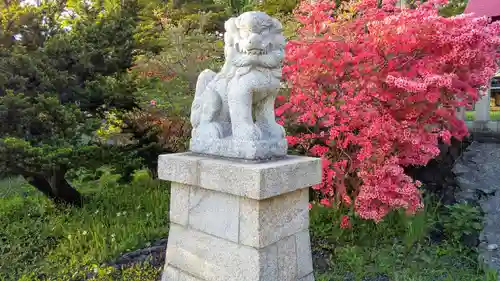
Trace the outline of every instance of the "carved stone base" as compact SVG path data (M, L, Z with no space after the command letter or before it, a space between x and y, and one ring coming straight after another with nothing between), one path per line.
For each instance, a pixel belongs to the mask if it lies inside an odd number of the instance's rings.
M183 153L177 154L160 155L158 165L158 175L160 179L171 181L170 218L170 228L162 281L314 281L309 229L309 212L308 208L309 192L308 186L320 183L322 177L321 160L317 158L290 156L274 161L265 161L261 163L244 163L231 159L224 159Z
M287 155L288 144L286 139L275 139L255 141L247 141L235 140L231 138L219 139L210 139L199 137L193 137L190 142L190 151L202 154L213 155L231 158L236 158L252 160L279 158Z

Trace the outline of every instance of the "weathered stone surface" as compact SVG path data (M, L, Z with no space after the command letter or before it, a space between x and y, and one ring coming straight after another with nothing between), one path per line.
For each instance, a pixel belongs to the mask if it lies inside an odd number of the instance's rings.
M243 198L240 202L240 225L239 229L240 237L239 242L244 245L261 248L274 243L286 237L307 229L309 224L308 203L308 189L302 189L280 196L261 201Z
M277 246L273 245L264 249L259 250L254 248L242 246L201 232L196 230L186 228L172 223L170 230L166 258L167 265L180 269L193 276L205 281L225 281L229 280L250 281L277 281ZM179 281L173 279L167 281Z
M189 226L200 231L231 241L238 243L239 227L239 198L233 195L204 189L192 186L189 198Z
M299 279L299 281L315 281L314 274L312 273L304 277Z
M284 238L277 243L278 255L278 280L285 281L297 281L297 258L298 260L296 249L296 239L294 235Z
M319 159L303 157L288 157L278 160L253 163L231 159L222 159L185 153L174 155L162 155L159 170L170 171L183 171L190 166L197 175L185 175L185 183L178 173L164 172L161 177L167 180L173 179L182 181L172 184L172 200L179 200L171 203L172 213L177 218L171 221L163 281L225 281L229 280L248 281L306 281L315 280L312 274L312 259L309 234L308 186L321 183L321 164ZM186 204L188 207L186 219Z
M204 157L193 155L189 155L191 156L186 158L184 154L180 153L181 154L168 154L160 155L158 161L158 178L164 180L185 184L192 185L198 185L199 181L198 161L204 159Z
M489 244L487 247L488 251L493 251L497 249L498 249L498 245L496 244Z
M171 185L170 208L170 221L184 226L188 224L189 206L189 199L191 186L179 183L173 182Z
M456 174L458 184L460 188L456 198L462 201L478 203L485 214L484 221L484 227L479 238L480 242L479 246L480 260L489 267L500 271L500 249L491 245L500 245L500 208L500 144L496 143L487 143L473 142L462 155L455 165L452 171Z
M308 275L313 272L313 267L311 250L311 246L309 230L305 230L300 232L295 235L296 239L297 253L298 261L297 259L298 269L298 277L301 278Z
M234 158L251 159L267 159L275 157L282 157L287 155L288 145L286 139L275 139L251 141L228 138L222 139L208 139L205 137L193 137L190 141L190 150L194 152L204 153L204 154L221 156Z
M162 277L161 281L168 281L179 280L180 271L177 269L173 268L173 267L166 264L164 268L162 273Z
M205 70L199 75L196 87L194 100L191 109L192 139L190 143L190 151L220 156L248 159L264 159L286 155L287 145L284 128L276 122L274 111L275 99L281 86L281 71L284 54L285 39L282 33L282 25L277 19L273 18L262 12L246 12L236 18L230 18L225 24L225 63L219 73L209 70ZM247 32L239 32L242 28Z
M179 281L204 281L193 276L181 271L178 269L171 266L166 266L163 272L161 281L174 281L172 280Z
M178 154L167 154L159 156L158 173L160 179L197 186L208 189L259 200L268 198L314 185L320 182L322 177L320 158L313 158L294 156L288 156L279 160L256 163L215 158L188 153L180 153Z

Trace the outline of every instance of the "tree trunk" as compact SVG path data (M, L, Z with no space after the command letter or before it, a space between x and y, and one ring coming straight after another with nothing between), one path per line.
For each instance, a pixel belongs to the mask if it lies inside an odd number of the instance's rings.
M48 177L43 175L37 175L25 176L25 178L28 182L28 183L36 188L49 198L55 202L59 204L67 204L80 207L83 205L83 199L79 191L72 187L70 183L63 177L65 173L59 172L55 172L52 176Z

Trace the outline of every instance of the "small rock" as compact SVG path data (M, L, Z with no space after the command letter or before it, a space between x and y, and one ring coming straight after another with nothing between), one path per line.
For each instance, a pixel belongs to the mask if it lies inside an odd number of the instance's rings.
M468 247L473 248L477 247L479 244L479 233L473 233L471 234L464 234L461 239L462 243Z
M375 274L377 275L363 278L363 281L390 281L389 277L387 275L383 274Z
M498 249L499 246L496 244L489 244L487 247L488 251L493 251L497 249Z
M162 239L161 239L157 241L152 245L154 246L166 246L168 242L168 239L166 238Z
M351 281L355 280L355 277L354 273L350 272L346 272L344 275L343 281Z

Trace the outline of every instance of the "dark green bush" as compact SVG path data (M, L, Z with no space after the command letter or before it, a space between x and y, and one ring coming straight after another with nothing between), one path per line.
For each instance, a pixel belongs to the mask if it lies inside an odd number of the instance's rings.
M208 32L223 31L224 27L224 23L231 15L231 10L228 6L220 4L216 4L211 1L200 1L202 2L188 3L183 4L179 7L177 9L173 3L168 6L165 12L165 15L169 24L182 27L185 31L187 33L194 30L199 30L203 32Z
M264 0L262 4L258 4L254 5L254 9L262 11L267 13L271 15L282 14L291 14L300 1L298 0Z
M19 5L18 1L13 1L8 8L0 7L0 84L0 169L2 173L21 176L43 193L57 202L78 205L82 204L82 195L64 178L70 169L78 167L98 167L107 162L115 162L114 157L118 155L94 141L93 137L107 111L114 110L123 112L137 107L134 81L127 72L136 56L142 53L143 46L135 38L139 23L138 17L142 7L135 1L125 1L121 8L100 15L93 12L83 13L71 23L71 31L65 31L60 24L54 20L64 14L64 7L52 1L44 1L43 5L29 8ZM22 34L23 40L15 40L13 34Z

